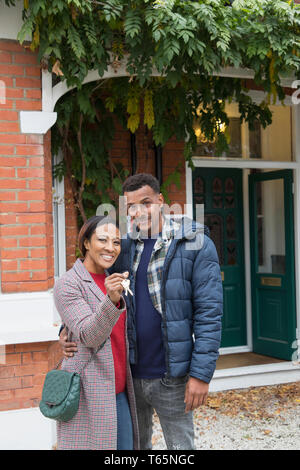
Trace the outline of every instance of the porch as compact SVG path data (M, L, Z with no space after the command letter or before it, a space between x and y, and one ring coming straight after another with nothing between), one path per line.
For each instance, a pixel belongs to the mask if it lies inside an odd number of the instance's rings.
M288 361L279 359L269 356L262 355L251 352L241 352L243 353L221 354L217 362L216 370L210 385L210 391L215 392L225 390L244 388L259 386L272 385L300 381L300 366L299 362Z

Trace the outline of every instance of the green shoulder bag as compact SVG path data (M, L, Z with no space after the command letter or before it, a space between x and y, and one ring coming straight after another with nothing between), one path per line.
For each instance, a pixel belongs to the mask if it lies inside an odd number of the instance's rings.
M78 374L78 372L70 372L58 369L63 359L61 359L55 368L47 373L43 386L42 397L39 406L41 412L45 417L59 421L67 422L73 418L78 410L80 398L80 373L84 368L89 363L93 356L93 353L90 358Z

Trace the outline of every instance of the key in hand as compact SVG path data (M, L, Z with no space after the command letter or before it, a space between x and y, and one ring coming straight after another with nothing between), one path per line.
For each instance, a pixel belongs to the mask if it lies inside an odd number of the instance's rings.
M132 296L133 294L133 293L130 288L130 280L128 279L124 279L121 283L124 288L126 297L128 295L128 291Z

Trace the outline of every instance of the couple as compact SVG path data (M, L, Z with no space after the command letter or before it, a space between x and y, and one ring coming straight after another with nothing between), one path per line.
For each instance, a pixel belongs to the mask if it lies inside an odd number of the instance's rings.
M205 403L211 378L214 372L220 344L223 295L219 263L214 244L200 226L188 219L180 225L164 217L162 207L164 202L157 179L149 174L137 174L124 181L123 192L127 199L127 211L137 235L122 239L115 222L106 217L94 216L84 224L79 234L79 246L84 259L78 259L72 268L56 282L54 290L55 304L65 326L60 335L60 340L64 353L63 369L71 371L81 370L94 350L94 355L81 374L82 387L79 409L74 418L66 423L57 423L58 449L100 449L112 450L151 449L153 409L157 412L168 449L194 450L193 409ZM131 292L124 293L123 279L129 279Z

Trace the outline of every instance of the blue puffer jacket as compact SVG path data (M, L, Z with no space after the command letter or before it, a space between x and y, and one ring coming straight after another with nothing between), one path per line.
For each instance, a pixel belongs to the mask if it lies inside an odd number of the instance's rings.
M162 328L166 357L167 376L178 377L188 374L209 383L214 373L221 337L221 321L223 305L223 294L219 263L214 243L203 231L199 225L189 219L185 219L175 238L171 243L164 264L161 289L162 307ZM135 289L132 268L135 249L135 241L128 238L122 241L122 252L111 271L118 272L129 271L133 295ZM129 295L126 299L128 311L128 333L130 352L130 363L136 363L136 354L135 304L134 297Z

